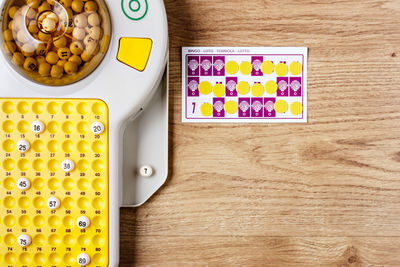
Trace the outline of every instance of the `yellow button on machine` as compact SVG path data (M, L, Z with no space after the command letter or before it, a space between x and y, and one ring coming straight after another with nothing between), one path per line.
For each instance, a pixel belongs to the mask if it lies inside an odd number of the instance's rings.
M152 47L152 40L147 38L134 38L124 37L120 38L119 47L117 57L118 60L123 63L139 71L144 71L146 67L151 51Z

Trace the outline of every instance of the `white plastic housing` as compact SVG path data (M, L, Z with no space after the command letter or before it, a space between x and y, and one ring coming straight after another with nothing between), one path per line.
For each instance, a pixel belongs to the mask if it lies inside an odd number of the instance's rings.
M123 149L123 133L130 119L140 112L151 99L160 84L166 65L168 53L168 32L167 19L164 4L162 0L139 1L143 4L148 4L147 14L140 20L129 19L122 10L121 1L106 0L112 23L112 34L109 49L104 59L97 69L85 79L71 85L58 87L52 87L40 85L25 78L13 71L2 52L0 58L0 97L25 98L91 98L102 99L109 107L109 160L109 237L109 266L118 266L119 258L119 213L122 175ZM136 37L153 39L153 44L149 60L145 70L140 72L120 62L116 59L120 37ZM0 0L1 10L7 0Z

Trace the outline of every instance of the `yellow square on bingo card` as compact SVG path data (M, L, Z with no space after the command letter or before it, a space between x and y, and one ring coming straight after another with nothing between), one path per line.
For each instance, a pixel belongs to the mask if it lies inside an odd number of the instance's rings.
M147 201L164 183L168 174L168 24L163 0L120 0L116 3L110 0L0 0L0 141L0 266L15 267L75 267L82 266L95 267L118 266L120 257L119 220L120 207L137 207Z

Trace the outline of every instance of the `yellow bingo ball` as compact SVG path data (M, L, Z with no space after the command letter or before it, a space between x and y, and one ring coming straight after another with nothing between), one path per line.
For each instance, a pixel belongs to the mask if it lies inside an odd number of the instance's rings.
M64 5L63 6L68 8L71 7L72 3L72 0L60 0L60 4Z
M13 19L15 15L19 9L19 7L17 6L12 6L11 8L10 6L9 12L9 16Z
M63 59L65 60L59 60L56 65L60 67L64 68L64 67L67 62L67 60Z
M61 37L57 39L53 42L54 46L58 48L62 48L66 46L67 42L67 39L63 36L61 36Z
M43 13L45 11L51 10L50 6L47 2L43 2L42 5L39 6L38 11L39 14Z
M73 74L75 74L78 70L78 64L75 62L73 62L69 61L65 63L64 68L65 72L70 75Z
M8 29L3 32L3 37L5 41L13 41L14 39L12 32L10 29Z
M25 70L30 71L32 72L37 70L37 63L35 59L31 57L27 57L29 58L26 58L23 66Z
M46 62L44 62L39 64L39 74L43 76L49 76L51 68L50 64Z
M3 47L6 53L11 54L15 52L17 48L15 44L16 43L10 42L4 42Z
M15 52L17 53L14 53L13 57L12 62L18 66L22 66L24 64L25 60L25 58L23 54L19 52Z
M63 68L59 66L55 65L53 65L51 69L51 73L50 71L51 77L55 78L59 78L63 76Z
M70 49L71 53L75 55L80 55L83 51L83 46L81 42L76 41L72 43L71 42Z
M59 49L58 48L58 53L57 53L59 58L61 59L65 59L66 60L71 56L71 52L69 48L64 47Z
M96 12L98 10L98 6L96 2L94 1L89 1L85 3L84 8L85 12L89 13L90 12Z
M46 63L46 59L42 56L38 56L36 57L36 61L37 61L39 65L43 63Z
M89 62L92 58L91 54L90 56L86 51L81 54L81 59L85 62Z
M46 42L50 40L51 36L50 34L42 33L44 32L40 31L38 33L38 38L42 41Z
M35 22L33 21L31 22L30 22L28 26L28 30L31 34L35 34L38 33L39 30Z
M50 64L53 65L57 63L59 59L59 57L56 52L52 51L48 53L46 57L46 61Z
M41 2L41 0L27 0L26 2L31 8L36 9L40 6Z
M73 11L77 13L81 13L84 6L84 4L82 0L73 0L71 4L71 7Z
M68 61L77 63L79 67L82 63L82 61L81 57L78 56L78 55L72 55L68 60Z
M40 56L44 56L46 53L46 48L45 44L41 43L37 45L36 50L36 55Z

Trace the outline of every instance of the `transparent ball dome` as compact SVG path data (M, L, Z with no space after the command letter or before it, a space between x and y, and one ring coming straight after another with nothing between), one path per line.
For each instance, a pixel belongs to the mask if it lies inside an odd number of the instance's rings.
M108 10L103 0L92 0L88 1L76 0L8 0L1 9L5 10L1 19L2 36L1 40L3 53L14 70L30 80L43 85L54 86L62 86L71 84L84 78L94 71L101 62L105 55L109 45L111 33L111 23Z

